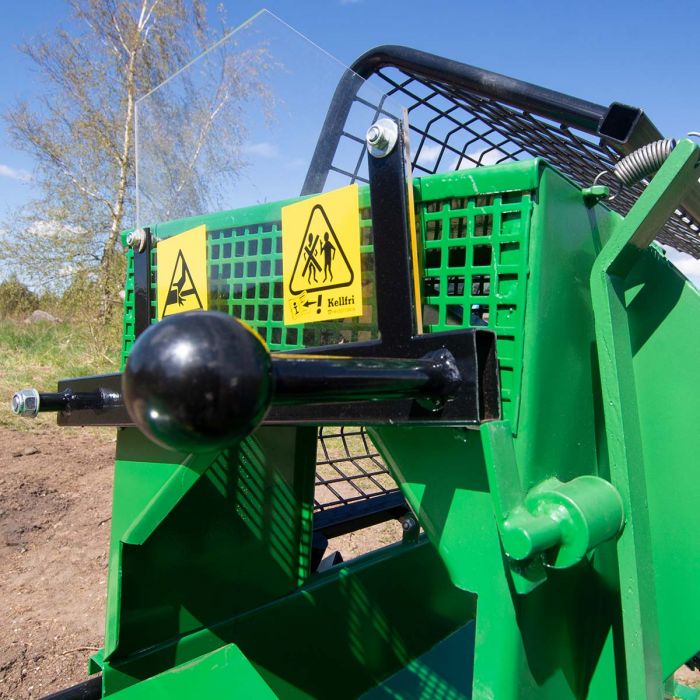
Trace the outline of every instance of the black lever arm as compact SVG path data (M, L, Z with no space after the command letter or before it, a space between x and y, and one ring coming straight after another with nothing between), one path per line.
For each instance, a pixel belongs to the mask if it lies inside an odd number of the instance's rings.
M194 452L221 449L246 436L258 426L272 404L285 405L414 398L425 408L438 408L458 391L461 383L460 372L452 355L444 348L417 359L388 359L289 354L270 354L260 336L248 326L232 317L216 312L188 312L168 317L144 332L132 348L122 381L123 401L132 420L154 442L176 450Z

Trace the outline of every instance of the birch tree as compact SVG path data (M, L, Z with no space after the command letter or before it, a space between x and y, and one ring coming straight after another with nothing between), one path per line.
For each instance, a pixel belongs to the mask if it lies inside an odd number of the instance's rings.
M101 312L106 315L120 288L123 269L119 232L134 223L134 113L136 101L213 43L226 29L221 12L210 22L204 0L68 0L71 14L70 29L58 28L53 35L35 40L18 47L33 63L42 82L42 98L30 104L21 100L5 117L15 146L31 155L35 161L34 182L42 194L4 225L9 232L3 244L6 256L34 286L56 285L76 274L88 275L98 283ZM264 90L260 69L250 81L237 73L239 63L217 77L221 83L213 89L216 98L204 123L212 123L224 106L242 93ZM229 139L229 148L216 152L234 174L237 161L235 150L238 139ZM161 147L185 161L200 154L180 153L175 136ZM197 197L199 183L184 183Z

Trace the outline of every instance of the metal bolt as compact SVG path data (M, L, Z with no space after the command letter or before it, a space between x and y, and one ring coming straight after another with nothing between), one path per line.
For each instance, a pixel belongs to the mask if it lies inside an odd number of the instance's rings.
M126 241L128 247L138 249L138 252L142 252L145 248L147 237L145 230L141 229L137 229L128 234Z
M379 120L370 127L366 134L366 140L369 152L372 156L380 158L387 156L393 149L398 139L398 124L392 119L384 118Z
M416 519L411 516L404 516L401 520L403 530L407 532L411 530L417 526Z
M385 148L388 143L382 129L378 125L374 124L369 129L367 132L367 140L368 144L377 148Z
M36 417L39 411L39 392L35 389L34 388L23 389L14 394L11 404L12 412L16 415L24 417L32 418Z

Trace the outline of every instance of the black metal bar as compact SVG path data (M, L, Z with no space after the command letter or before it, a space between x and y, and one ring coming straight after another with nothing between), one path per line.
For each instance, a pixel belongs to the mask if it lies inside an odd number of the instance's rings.
M264 420L264 425L380 425L388 422L439 425L475 425L487 420L497 419L500 414L500 400L495 343L495 335L491 331L480 329L461 329L453 331L414 336L403 350L403 358L418 358L448 348L455 360L461 379L456 395L437 409L427 407L412 399L377 401L344 401L332 403L316 403L306 402L302 405L273 405ZM58 413L58 424L62 426L98 425L128 427L134 425L122 401L115 402L101 410L63 411ZM380 340L364 343L351 343L286 353L285 356L310 353L360 358L397 357ZM121 393L121 373L61 380L59 390L70 388L73 392L98 390L114 394Z
M109 403L110 399L117 402L121 399L120 395L116 394L109 395L101 391L73 392L71 388L66 388L62 392L56 393L39 393L39 412L83 410L98 410L104 408L106 403Z
M325 554L328 547L328 538L322 533L314 530L312 537L311 554L310 569L312 573L317 571L320 564Z
M94 397L99 395L102 399L102 404L82 407L71 406L67 409L60 409L58 413L57 422L59 426L114 426L121 427L132 424L122 400L121 377L120 373L65 379L58 381L59 395L68 392L72 395L81 394L86 394ZM42 410L41 398L40 394L40 410Z
M500 414L500 392L494 333L479 329L463 329L449 332L428 334L411 338L401 350L403 356L420 357L447 347L455 359L461 378L458 393L437 410L431 410L415 400L352 402L320 404L309 403L299 406L273 405L264 422L268 425L380 425L388 422L401 423L443 425L474 425L484 421L496 419ZM366 343L348 344L318 348L313 351L322 354L344 354L355 357L378 357L395 351L380 341Z
M626 144L627 148L633 150L644 144L662 137L657 129L641 109L620 103L614 101L609 107L601 121L598 132L601 137L614 144Z
M597 134L599 125L610 109L604 106L497 73L403 46L385 45L370 50L358 58L342 77L331 101L303 187L301 194L313 194L323 190L351 107L364 81L384 67L397 67L420 80L430 80L471 92L481 97L502 101L541 116L555 120L593 134Z
M310 355L299 357L273 356L274 392L273 401L274 405L295 405L313 403L421 398L448 399L456 393L461 379L455 360L449 352L445 350L427 357L414 359L363 358L334 358Z
M409 512L409 508L401 492L396 491L319 512L314 515L314 532L323 534L326 538L330 539L394 519L397 519Z
M410 234L408 224L406 169L404 159L405 153L402 130L399 124L397 144L385 157L368 156L375 270L377 322L382 344L395 356L403 356L411 338L416 332L411 260Z
M496 354L495 339L482 334L476 334L475 339L477 356L478 386L479 413L481 421L495 420L499 418L501 413L500 398L500 388L498 359Z
M134 273L134 336L137 337L151 324L151 268L152 236L149 228L144 228L144 241L135 248L133 253Z
M322 191L343 131L344 126L355 96L365 81L352 70L346 70L337 86L332 99L318 140L300 194L304 195L315 194Z
M60 691L44 696L42 700L99 700L102 696L102 676L100 674L80 683Z
M384 45L372 49L361 56L351 65L351 71L365 79L383 67L392 66L407 70L418 78L446 82L479 95L502 101L542 116L569 124L591 133L596 133L601 119L608 108L598 104L514 78L411 48L397 45Z
M72 394L66 390L58 393L39 393L39 402L38 411L43 412L50 412L64 410L68 407L68 396L91 397L95 403L99 403L99 394L95 392L84 392L76 394Z

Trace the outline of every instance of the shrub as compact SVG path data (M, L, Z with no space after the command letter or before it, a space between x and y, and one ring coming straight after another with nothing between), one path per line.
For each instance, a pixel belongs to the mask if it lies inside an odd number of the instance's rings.
M96 320L98 314L99 304L101 297L99 287L94 276L85 271L81 271L73 276L71 283L62 294L59 304L63 318L70 318L74 320Z
M24 284L18 280L16 276L12 276L0 283L0 318L17 318L25 316L35 310L39 307L39 297Z

